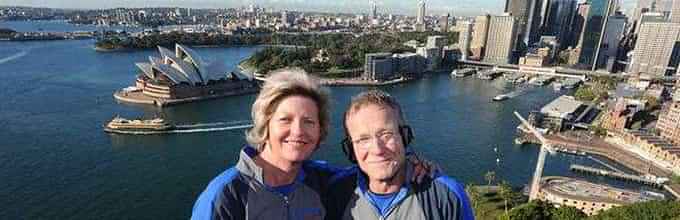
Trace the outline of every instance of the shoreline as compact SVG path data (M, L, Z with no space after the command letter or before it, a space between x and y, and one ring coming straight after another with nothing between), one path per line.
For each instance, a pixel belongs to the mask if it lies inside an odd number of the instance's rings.
M319 80L322 85L333 87L342 87L365 86L384 86L396 84L410 82L420 78L416 77L406 77L402 76L402 77L394 79L383 81L377 81L365 80L358 78L325 78L319 77ZM260 81L264 81L266 79L263 77L254 76L254 72L256 72L253 67L245 67L244 63L249 58L247 58L238 63L237 67L240 72Z
M234 96L246 95L249 94L256 93L259 91L259 87L256 86L237 91L220 94L204 96L193 97L178 99L162 99L150 97L143 94L141 90L127 91L120 90L116 91L113 95L115 100L125 103L133 104L152 105L162 107L187 103L208 100Z
M668 177L672 176L672 172L656 165L642 157L624 149L620 146L608 142L604 139L598 138L585 142L576 139L565 135L561 133L546 135L546 139L555 148L562 148L576 152L583 152L587 154L581 156L594 155L604 157L632 171L647 175L648 174L660 177ZM680 184L666 183L662 188L676 197L675 200L680 200ZM536 144L540 146L534 135L521 132L526 143Z

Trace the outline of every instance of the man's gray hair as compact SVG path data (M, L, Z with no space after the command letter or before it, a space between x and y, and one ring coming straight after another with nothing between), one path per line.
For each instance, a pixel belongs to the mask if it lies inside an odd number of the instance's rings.
M251 115L253 120L254 126L246 132L246 139L248 143L259 151L263 149L269 135L268 124L281 101L285 98L290 96L297 95L309 98L314 101L318 110L318 115L320 127L320 131L319 142L325 139L328 133L330 120L329 105L329 97L327 89L321 86L316 78L311 76L301 69L295 68L287 68L272 72L265 80L265 82L259 94L252 107Z
M398 121L399 126L406 125L406 123L400 106L396 99L389 94L381 90L374 89L365 91L353 97L349 106L346 110L344 114L343 126L344 126L346 133L347 131L347 127L346 123L350 115L357 111L362 107L371 104L383 107L387 107L391 109L395 115Z

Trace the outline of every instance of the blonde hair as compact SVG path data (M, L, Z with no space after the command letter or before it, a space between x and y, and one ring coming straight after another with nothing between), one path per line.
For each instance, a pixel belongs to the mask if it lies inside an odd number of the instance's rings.
M309 98L315 102L318 110L318 115L320 127L319 143L328 135L330 117L329 108L329 97L327 89L321 86L317 79L307 74L305 71L298 68L287 68L272 72L265 80L265 82L257 98L253 104L251 114L254 126L246 132L246 139L248 143L259 151L263 149L268 137L268 124L281 101L285 98L290 96L297 95Z

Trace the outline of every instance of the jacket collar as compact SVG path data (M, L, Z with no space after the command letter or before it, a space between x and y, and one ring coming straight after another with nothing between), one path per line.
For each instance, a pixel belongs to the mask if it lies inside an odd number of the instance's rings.
M413 173L414 168L412 164L407 161L405 162L406 170L406 177L399 190L396 197L392 203L392 206L398 204L405 199L408 194L410 186L411 186L409 180L412 179ZM362 171L357 174L357 185L359 190L362 197L370 203L373 203L371 199L369 199L368 194L370 190L368 186L368 178L365 173Z
M251 178L255 180L259 183L265 186L263 175L263 170L260 166L255 163L254 159L259 153L256 149L251 146L247 145L242 148L239 158L239 161L237 162L236 167L242 174ZM303 182L306 175L303 168L305 166L301 166L296 177L295 182Z

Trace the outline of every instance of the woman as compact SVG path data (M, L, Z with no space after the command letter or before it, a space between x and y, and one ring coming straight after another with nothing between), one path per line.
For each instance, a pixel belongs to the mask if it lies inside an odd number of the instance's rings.
M252 107L253 128L246 133L248 144L242 151L236 166L227 170L212 180L196 201L192 213L192 219L322 219L326 213L322 200L322 195L332 174L340 170L329 167L323 162L308 160L328 133L329 116L328 93L316 80L299 70L287 69L270 74Z

